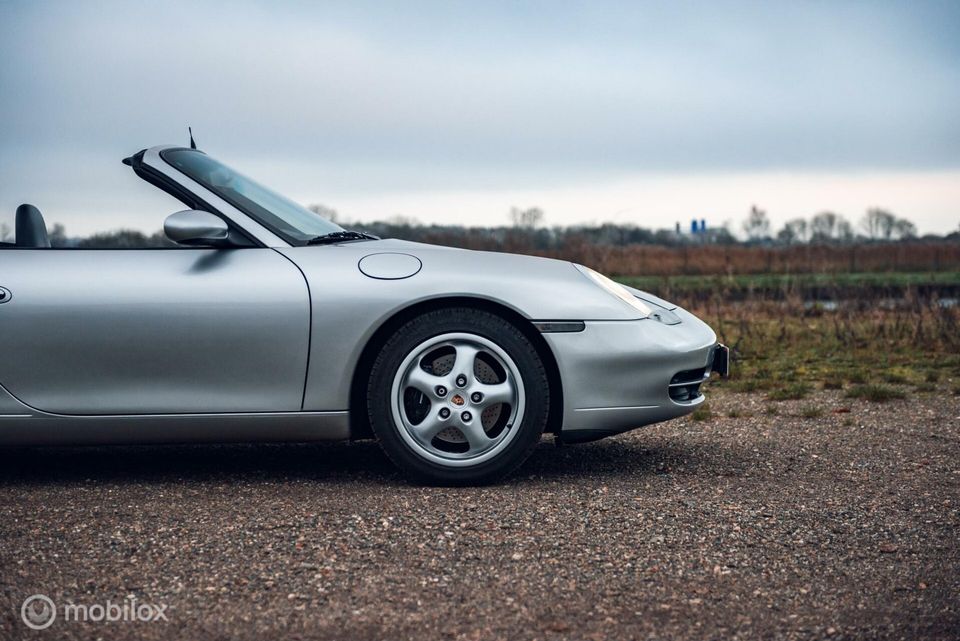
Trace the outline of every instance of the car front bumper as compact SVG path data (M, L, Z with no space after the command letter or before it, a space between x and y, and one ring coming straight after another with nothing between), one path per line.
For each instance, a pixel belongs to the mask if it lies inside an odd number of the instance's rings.
M563 383L563 420L560 438L565 442L589 441L691 413L705 400L698 386L708 378L715 365L726 370L728 348L717 344L715 334L707 325L685 310L678 308L673 310L682 322L669 325L650 319L631 321L587 321L582 332L543 333L555 356Z

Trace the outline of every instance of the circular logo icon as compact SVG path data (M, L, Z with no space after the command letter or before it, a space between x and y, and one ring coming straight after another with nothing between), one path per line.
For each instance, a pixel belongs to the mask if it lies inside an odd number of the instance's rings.
M36 630L42 630L48 628L54 621L56 617L56 608L54 602L47 596L40 594L36 594L27 598L23 603L21 609L21 617L25 624L30 628Z

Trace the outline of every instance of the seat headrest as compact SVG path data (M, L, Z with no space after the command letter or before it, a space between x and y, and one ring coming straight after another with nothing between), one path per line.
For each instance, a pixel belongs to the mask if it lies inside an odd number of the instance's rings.
M51 247L44 220L38 208L29 204L22 204L16 209L15 228L15 243L17 247L47 248Z

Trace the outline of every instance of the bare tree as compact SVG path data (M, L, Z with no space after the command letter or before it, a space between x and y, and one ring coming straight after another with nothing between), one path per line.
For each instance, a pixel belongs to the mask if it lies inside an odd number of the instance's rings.
M6 223L0 223L0 242L11 242L14 240L12 236L10 226Z
M894 234L900 239L910 239L916 237L916 226L910 221L904 218L898 218L894 224Z
M826 241L831 240L835 237L836 229L839 217L833 212L825 211L814 216L810 223L811 241Z
M841 216L838 220L836 227L836 237L840 242L847 243L851 243L856 239L856 235L850 222Z
M341 221L338 212L334 209L321 204L310 204L307 208L312 212L335 223Z
M539 207L531 207L526 209L522 209L515 207L510 208L509 216L513 226L520 228L533 229L542 223L544 218L544 212Z
M808 225L806 220L801 218L797 218L786 222L784 226L777 234L777 239L781 242L788 245L796 243L806 242L808 234Z
M798 239L803 242L807 241L809 237L809 226L807 221L802 218L797 218L788 222L787 225L793 229Z
M794 230L788 226L785 226L777 232L776 239L779 243L786 245L792 245L799 242L799 241Z
M768 217L765 211L760 209L754 205L751 209L743 224L743 228L748 237L751 241L755 241L769 238L770 222Z
M896 222L896 217L891 213L885 210L878 208L869 208L859 224L870 239L879 240L889 240L893 234Z

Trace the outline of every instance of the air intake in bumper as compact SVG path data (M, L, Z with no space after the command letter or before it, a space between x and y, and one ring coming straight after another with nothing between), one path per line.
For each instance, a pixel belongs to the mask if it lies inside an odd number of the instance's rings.
M670 398L677 403L688 403L697 399L701 396L700 389L701 385L709 376L705 367L693 370L687 370L679 372L672 378L668 388Z

